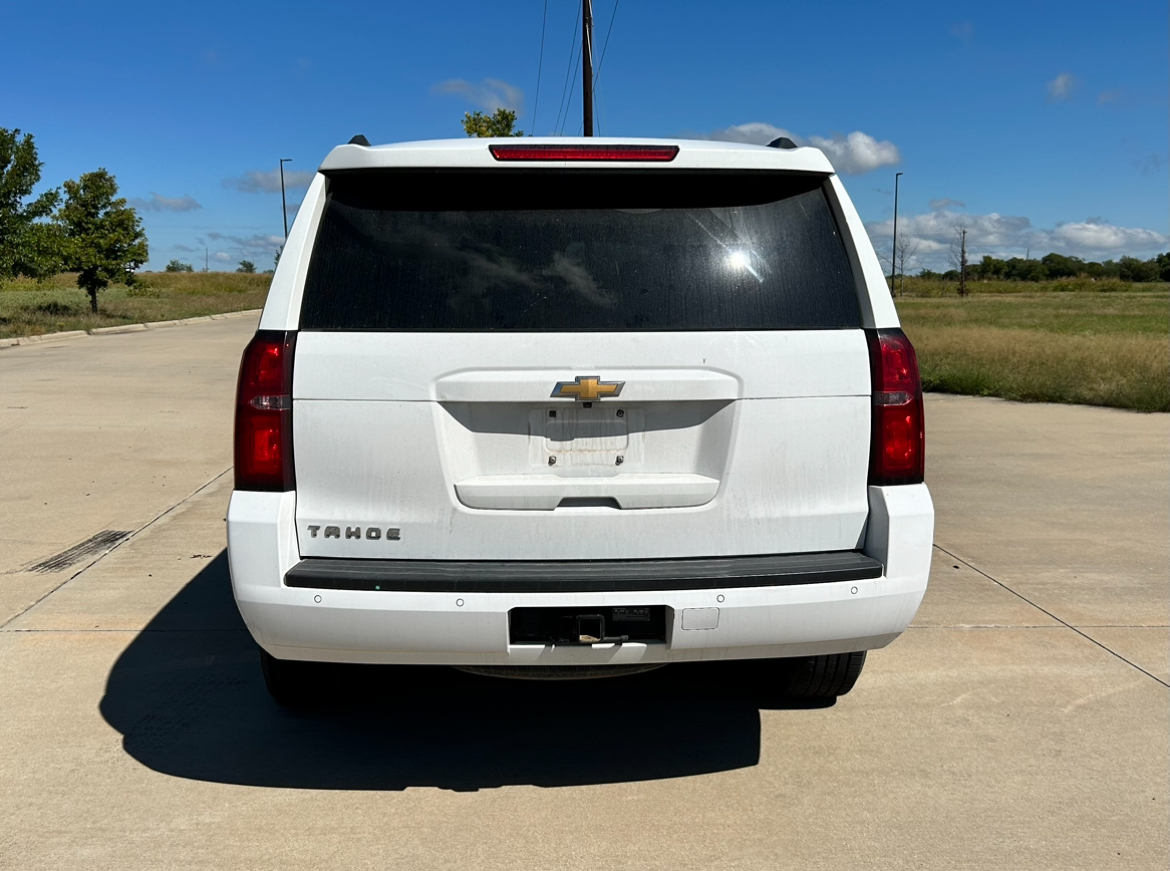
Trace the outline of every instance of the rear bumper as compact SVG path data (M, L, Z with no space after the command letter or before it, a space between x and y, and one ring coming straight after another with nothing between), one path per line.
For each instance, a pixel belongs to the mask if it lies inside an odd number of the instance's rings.
M821 553L707 558L575 561L489 561L304 559L285 574L285 585L291 587L334 590L469 593L540 593L635 592L726 589L744 587L787 586L873 579L881 576L883 568L879 561L858 552Z
M909 625L925 591L931 556L933 508L925 485L870 489L870 518L863 553L561 564L559 573L547 570L551 564L452 563L300 560L293 523L296 493L234 492L228 514L228 544L234 594L244 619L257 642L277 658L345 662L490 665L588 665L798 656L878 648L888 644ZM667 609L666 640L660 643L611 643L569 646L509 643L508 612L517 607L594 607L664 605ZM515 578L517 568L537 574L526 582Z

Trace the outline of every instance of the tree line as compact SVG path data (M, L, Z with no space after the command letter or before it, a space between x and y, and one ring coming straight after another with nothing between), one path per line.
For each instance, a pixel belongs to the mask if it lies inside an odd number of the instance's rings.
M62 188L54 188L33 197L32 192L40 182L43 163L39 161L33 135L0 127L0 280L21 276L42 280L63 271L77 272L77 285L88 293L93 313L97 312L97 293L112 283L134 284L134 271L148 260L148 241L137 212L119 196L115 177L103 167L63 183Z
M1124 256L1115 261L1109 260L1103 262L1087 261L1077 257L1050 253L1037 259L1014 257L1006 260L985 255L980 262L966 265L966 280L1043 281L1053 279L1083 277L1093 279L1117 279L1130 282L1170 282L1170 254L1163 253L1147 260ZM962 274L958 268L940 272L923 269L917 274L920 278L959 282Z
M173 259L165 265L164 271L170 273L194 273L194 267L190 264L177 259ZM257 272L256 266L254 262L247 260L239 261L235 273L253 274ZM264 274L273 274L274 270L266 270ZM279 261L279 254L275 260Z

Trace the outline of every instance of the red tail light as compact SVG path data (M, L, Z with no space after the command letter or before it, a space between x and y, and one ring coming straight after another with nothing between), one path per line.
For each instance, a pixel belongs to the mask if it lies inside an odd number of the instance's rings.
M489 145L489 151L497 161L635 161L670 162L678 155L679 147L674 145Z
M874 485L892 485L921 483L924 479L924 423L922 389L914 348L901 330L867 330L873 383L873 404L869 484Z
M244 351L238 383L236 407L234 448L235 470L235 488L241 490L282 491L295 489L292 443L292 371L296 332L259 331Z

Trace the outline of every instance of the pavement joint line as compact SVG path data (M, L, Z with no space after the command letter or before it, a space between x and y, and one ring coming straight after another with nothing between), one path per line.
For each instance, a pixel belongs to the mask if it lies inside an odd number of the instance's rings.
M1170 690L1170 684L1113 650L1055 614L1034 602L963 558L935 543L934 547L996 584L1008 592L1050 617L1098 647L1152 679Z
M1064 628L1048 624L958 624L936 625L918 625L913 623L907 628L928 630L933 629L1047 629ZM1170 625L1158 624L1098 624L1086 625L1082 624L1077 628L1086 629L1106 628L1133 629L1170 629Z
M125 633L141 634L146 633L227 633L248 634L248 629L219 629L199 628L153 629L148 627L136 628L104 628L96 627L88 629L71 628L63 629L28 628L5 628L0 628L0 633L17 634L79 634L83 633L94 634L108 633L112 634Z
M143 532L209 487L231 471L233 467L229 466L192 492L160 513L124 538L108 550L100 554L84 566L0 625L0 630L4 630L8 625L30 611L66 585L87 571L110 554L136 538Z
M974 630L978 629L1037 630L1050 630L1065 628L1059 625L1043 624L960 624L938 625L932 626L911 624L907 629L922 630ZM1146 628L1144 627L1120 627L1124 628Z

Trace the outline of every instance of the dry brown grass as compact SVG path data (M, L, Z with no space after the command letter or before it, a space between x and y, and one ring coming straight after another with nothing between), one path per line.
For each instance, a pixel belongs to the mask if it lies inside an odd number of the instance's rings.
M1153 412L1170 412L1170 337L1146 334L1075 335L1011 328L973 326L965 327L934 327L907 331L918 352L924 385L928 390L973 395L997 396L1013 400L1089 404Z
M1073 292L1051 288L1047 291L975 294L965 299L927 294L896 299L904 329L918 350L925 388L936 391L1002 397L1015 400L1091 404L1147 411L1170 411L1170 298L1165 285L1133 285L1144 290L1118 293Z

